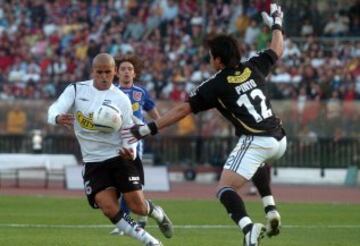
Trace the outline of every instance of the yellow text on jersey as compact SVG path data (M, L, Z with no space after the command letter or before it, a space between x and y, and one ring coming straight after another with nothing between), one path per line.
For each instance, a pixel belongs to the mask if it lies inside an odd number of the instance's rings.
M77 110L76 117L76 118L80 126L83 128L91 130L95 130L95 127L93 121L93 113L90 113L88 118L82 112L78 111Z
M235 72L235 75L227 76L227 82L233 84L237 84L242 83L248 80L251 75L252 72L247 66L241 74L239 71Z

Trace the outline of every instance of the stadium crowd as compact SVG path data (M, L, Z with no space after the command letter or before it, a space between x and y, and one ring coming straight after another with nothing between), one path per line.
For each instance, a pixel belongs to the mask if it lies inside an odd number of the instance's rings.
M232 33L241 40L241 48L244 59L256 54L255 50L264 49L270 39L270 31L262 23L259 13L269 8L270 0L213 0L209 1L191 0L158 0L146 1L126 0L92 1L66 0L30 1L26 0L0 1L0 100L7 100L13 98L36 99L55 99L69 83L85 79L90 69L90 62L98 52L107 52L115 56L134 52L144 60L144 67L140 81L157 99L183 100L192 87L210 76L212 72L208 63L208 57L202 45L204 38L218 32ZM329 4L325 1L319 1L315 6L303 1L283 1L282 5L285 9L285 32L287 36L284 57L269 77L272 86L270 92L274 99L314 100L337 99L349 101L360 99L360 0L344 4L336 0Z

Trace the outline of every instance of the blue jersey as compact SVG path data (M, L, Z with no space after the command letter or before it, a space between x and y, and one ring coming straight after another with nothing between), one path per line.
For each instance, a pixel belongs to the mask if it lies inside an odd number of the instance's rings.
M133 111L133 115L135 116L144 122L144 111L148 112L149 111L155 108L155 104L153 100L151 98L149 94L144 88L137 86L133 85L133 86L129 88L121 87L120 84L115 85L122 90L129 98L131 102ZM137 147L138 156L142 159L143 149L143 142L139 140Z
M140 120L144 121L144 111L148 112L149 111L155 108L155 104L153 100L151 98L149 94L144 88L137 86L133 85L132 87L128 88L122 87L119 85L117 85L129 98L131 102L133 111L133 115L140 119Z

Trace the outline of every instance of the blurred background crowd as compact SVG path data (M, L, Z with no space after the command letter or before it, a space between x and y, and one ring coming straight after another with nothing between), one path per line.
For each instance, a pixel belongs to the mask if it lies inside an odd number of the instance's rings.
M150 1L122 0L99 1L55 0L29 0L7 1L0 1L0 99L19 98L55 98L69 82L89 79L89 62L99 52L107 52L115 56L130 53L136 53L142 58L145 64L143 72L139 81L158 99L182 100L192 87L208 77L212 72L208 64L208 57L202 46L204 38L215 33L224 32L234 34L241 42L242 55L245 60L257 51L265 48L272 35L261 20L260 13L269 9L270 0L214 0L210 1L192 0L154 0ZM276 99L284 99L304 97L310 100L336 98L344 100L360 99L360 1L285 1L281 4L285 10L285 32L287 36L284 57L269 77L272 96Z
M271 31L263 24L260 13L269 10L270 0L151 0L147 1L133 0L111 0L107 1L95 0L82 1L78 0L1 0L0 5L0 102L7 102L12 100L55 99L69 83L89 79L90 65L92 58L100 52L107 52L115 56L131 53L137 54L144 61L144 68L137 83L147 88L155 99L174 102L184 100L190 90L213 73L209 64L207 52L202 43L207 37L220 32L230 33L239 38L243 60L255 55L257 50L265 49L271 37ZM327 0L279 1L285 13L284 21L286 38L284 55L268 78L269 82L269 92L274 100L295 102L282 104L284 115L296 120L286 109L295 105L297 115L305 115L300 121L304 125L311 121L316 123L321 110L314 104L305 104L309 102L326 102L324 114L336 122L346 108L345 104L360 99L360 0ZM356 111L353 105L348 110L350 116ZM196 131L194 122L190 121L191 132ZM216 126L217 130L225 128Z

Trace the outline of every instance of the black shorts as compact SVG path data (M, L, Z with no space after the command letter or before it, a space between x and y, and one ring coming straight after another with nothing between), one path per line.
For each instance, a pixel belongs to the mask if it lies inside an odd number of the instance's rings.
M90 206L94 208L98 208L95 202L95 195L99 192L108 188L114 187L119 194L142 189L144 182L144 173L142 163L139 157L133 161L129 161L124 159L120 157L115 157L101 162L97 162L85 163L85 166L83 176L85 191Z

